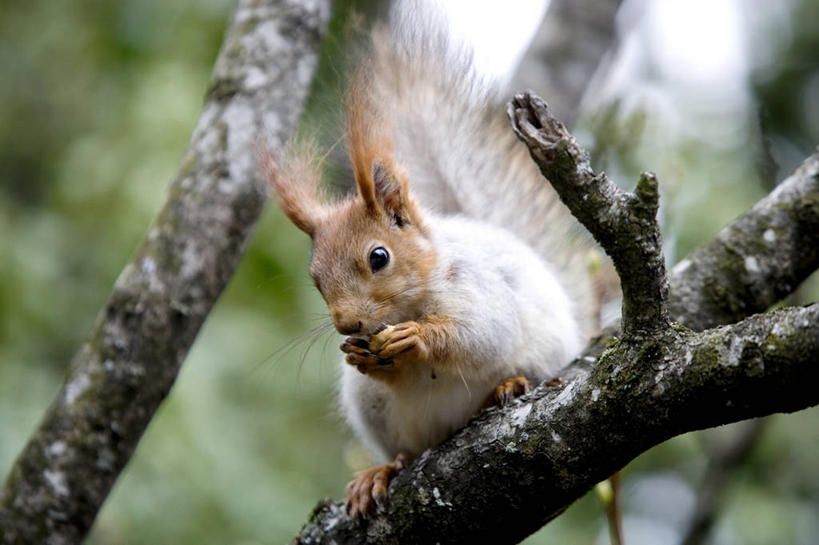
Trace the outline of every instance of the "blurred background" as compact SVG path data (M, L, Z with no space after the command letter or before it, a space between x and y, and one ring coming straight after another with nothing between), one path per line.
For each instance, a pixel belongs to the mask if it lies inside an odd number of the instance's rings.
M4 476L57 390L67 362L91 326L114 281L160 207L197 117L231 6L228 0L34 0L2 4L0 20L0 475ZM310 333L327 315L307 276L308 240L271 206L266 212L232 282L203 329L177 381L100 514L87 544L268 544L289 542L320 497L340 497L353 471L368 464L367 455L336 414L333 388L340 363L335 333ZM600 167L628 188L643 169L658 173L668 260L674 263L769 191L819 144L819 0L626 1L620 6L611 47L582 98L574 129ZM625 544L677 543L687 534L700 491L715 489L714 527L702 544L819 544L819 410L789 415L776 415L759 423L679 437L644 454L624 471ZM488 59L480 66L513 89L520 80L511 69L544 12L545 2L521 0L519 20L532 20L531 34L504 31L502 19L479 14L478 3L446 2L458 35L490 37L489 44L510 43L507 62ZM352 3L367 14L371 4L339 1L305 125L331 128L340 95L341 60ZM605 518L591 493L525 543L574 545L608 543ZM818 299L815 277L795 295L799 302ZM476 56L487 50L485 41L475 40Z

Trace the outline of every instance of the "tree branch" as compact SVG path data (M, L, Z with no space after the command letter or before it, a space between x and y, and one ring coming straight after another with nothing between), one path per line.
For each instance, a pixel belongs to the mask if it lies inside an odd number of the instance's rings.
M819 373L815 355L819 349L819 304L754 316L736 324L697 333L680 326L652 328L633 327L623 340L602 338L558 377L508 408L487 411L439 447L427 452L394 479L389 488L390 502L385 511L362 523L347 518L342 505L328 500L320 504L294 543L428 543L517 542L559 514L597 482L612 474L641 452L669 438L685 432L778 412L793 411L819 403L819 391L812 387ZM571 135L539 106L530 112L514 112L534 157L566 203L619 260L621 275L635 271L650 282L649 312L637 308L631 312L632 323L641 324L651 314L662 317L663 281L660 249L634 248L633 242L618 237L635 234L622 226L622 211L636 205L637 222L645 226L656 205L656 186L644 176L634 196L612 190L604 178L593 174ZM803 204L800 214L791 214L787 232L799 233L816 224L819 208ZM770 276L799 276L813 258L796 253ZM793 207L807 199L801 191L776 190L770 197L781 207ZM740 299L753 279L743 275L723 288ZM767 261L778 254L768 248L748 246L744 257ZM696 278L677 274L673 286L688 293L697 293ZM767 206L758 205L737 222L756 222L769 213ZM814 170L808 165L796 173L803 184L814 184ZM639 233L642 246L660 245L659 235ZM631 283L630 301L640 301L639 285ZM652 262L641 267L632 262L639 254ZM519 101L514 106L526 109L534 102L530 96L527 105ZM606 193L600 199L589 190Z
M764 311L793 291L819 266L819 150L802 163L798 169L751 209L725 228L709 243L693 252L674 267L670 274L671 292L669 307L676 320L688 327L698 330L736 321L747 315Z
M669 323L666 306L668 291L659 225L656 220L659 198L656 178L650 173L641 175L634 193L628 193L621 190L602 173L597 174L592 170L589 157L559 120L549 113L546 102L528 92L516 96L509 105L508 112L514 131L528 147L533 158L571 212L589 231L611 257L620 279L623 295L622 323L625 335L648 333L668 328Z
M236 7L216 64L206 103L166 203L118 280L91 333L74 357L58 395L11 470L0 496L0 544L68 544L81 542L121 470L125 466L160 402L169 392L181 364L205 318L225 286L245 246L266 199L266 189L256 172L253 143L262 135L280 148L294 129L316 64L321 35L329 15L329 0L240 0Z
M681 545L700 545L706 542L710 534L723 499L723 495L737 469L747 458L764 430L767 419L760 418L737 424L733 435L726 439L725 443L708 449L708 464L697 488L697 502L693 513L680 541Z

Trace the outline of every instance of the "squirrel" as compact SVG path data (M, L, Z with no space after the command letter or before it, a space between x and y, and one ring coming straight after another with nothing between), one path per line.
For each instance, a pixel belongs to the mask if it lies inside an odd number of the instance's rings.
M322 195L320 160L310 146L294 146L279 165L267 154L263 168L285 215L312 239L311 277L328 306L333 325L345 337L339 402L353 431L383 464L358 473L346 490L348 514L364 518L384 505L390 478L422 452L444 441L487 405L503 405L559 371L579 352L592 331L591 305L592 287L585 262L590 246L577 236L576 224L511 130L494 88L477 74L464 47L451 42L439 16L407 6L393 11L391 24L374 29L369 53L353 73L346 96L347 147L357 192L335 202Z

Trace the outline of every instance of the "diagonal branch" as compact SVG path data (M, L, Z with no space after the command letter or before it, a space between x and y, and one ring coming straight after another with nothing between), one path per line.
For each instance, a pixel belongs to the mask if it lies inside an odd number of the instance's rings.
M726 444L708 449L708 464L697 488L697 499L694 511L683 532L682 545L699 545L706 543L717 520L717 514L724 500L723 496L737 470L743 463L757 444L768 419L760 418L743 422L734 427L736 435L729 437Z
M256 172L253 144L263 133L276 146L282 146L295 126L316 64L320 38L329 15L329 0L240 0L235 8L215 69L208 97L168 199L133 258L120 275L89 336L74 357L58 395L11 470L0 495L0 541L3 545L45 543L73 544L81 542L121 470L125 466L160 402L167 394L202 323L228 281L266 200L266 191Z
M507 88L511 90L537 88L543 96L549 97L550 107L567 126L571 126L581 109L579 105L585 93L594 88L596 78L606 64L607 52L615 49L617 44L617 13L622 0L550 0L547 12L528 49Z
M819 391L812 386L819 377L815 354L819 351L819 304L754 316L740 323L698 333L669 329L662 338L641 344L617 343L594 362L577 362L562 375L558 385L539 387L533 395L508 408L488 411L444 444L426 453L408 469L398 474L391 485L389 507L365 526L344 516L342 504L327 502L319 506L295 543L516 543L556 516L595 484L650 447L684 432L777 412L798 410L819 403Z

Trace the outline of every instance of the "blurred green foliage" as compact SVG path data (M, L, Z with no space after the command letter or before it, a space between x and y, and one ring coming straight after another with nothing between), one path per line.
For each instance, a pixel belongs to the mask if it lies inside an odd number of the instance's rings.
M113 282L159 208L195 122L230 9L228 0L33 0L26 3L4 3L0 20L0 355L0 474L5 474L57 389L67 362L91 326ZM334 408L334 387L338 366L337 336L328 329L325 310L307 278L308 240L271 207L264 216L232 282L203 329L177 381L99 517L88 544L225 544L284 543L293 536L319 497L340 495L353 470L367 464L367 455L346 429ZM599 162L627 181L642 169L655 169L667 186L666 222L674 256L682 256L766 192L769 178L758 157L766 147L751 118L736 139L719 145L693 138L660 145L648 111L622 115L615 104L587 119L586 131L595 135ZM718 532L720 543L816 543L809 518L819 505L819 440L814 411L773 419L748 463L740 469ZM817 92L816 1L805 0L794 9L784 45L754 78L754 87L763 111L763 129L774 138L773 154L786 166L809 153L819 137L815 112ZM705 463L700 437L688 435L651 450L626 471L626 512L639 514L637 483L664 468L695 489ZM342 2L325 49L317 91L311 96L305 130L334 123L343 75L349 1ZM604 540L604 521L593 496L587 496L527 543L581 544ZM338 134L328 129L324 146L331 146Z

